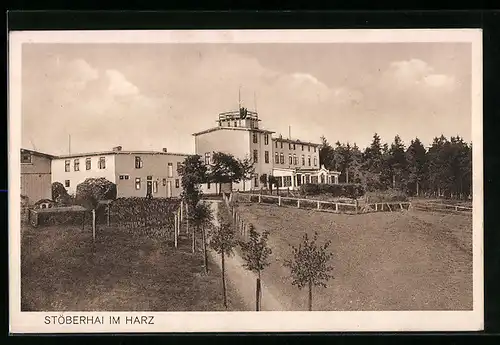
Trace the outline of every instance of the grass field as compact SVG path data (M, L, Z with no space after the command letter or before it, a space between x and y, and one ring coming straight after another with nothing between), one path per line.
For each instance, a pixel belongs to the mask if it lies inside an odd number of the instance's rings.
M297 245L305 232L312 233L318 230L320 243L329 238L332 242L331 249L334 255L332 261L334 279L329 281L327 288L315 288L313 294L313 310L472 310L472 220L470 215L459 215L416 211L387 213L375 213L358 215L332 214L275 206L252 204L243 204L238 208L244 219L254 224L258 230L268 229L271 233L269 243L273 251L272 263L263 274L263 281L280 295L280 300L287 310L307 310L307 291L292 286L288 271L283 265L283 261L289 257L291 252L289 245Z
M95 248L93 244L91 231L88 227L83 231L81 227L65 226L51 226L36 228L26 227L22 228L21 261L21 306L23 311L214 311L223 310L221 290L220 272L215 264L210 264L210 273L207 277L203 272L201 253L191 254L189 240L182 241L178 250L174 249L172 244L158 239L113 228L99 227ZM230 285L228 290L229 310L238 310L242 308L239 298Z

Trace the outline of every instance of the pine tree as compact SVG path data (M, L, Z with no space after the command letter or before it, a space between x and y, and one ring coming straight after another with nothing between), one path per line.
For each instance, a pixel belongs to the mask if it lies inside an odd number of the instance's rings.
M413 139L406 151L406 159L408 164L407 169L408 178L407 181L407 189L410 193L410 194L419 196L427 187L428 164L427 160L426 149L418 138Z

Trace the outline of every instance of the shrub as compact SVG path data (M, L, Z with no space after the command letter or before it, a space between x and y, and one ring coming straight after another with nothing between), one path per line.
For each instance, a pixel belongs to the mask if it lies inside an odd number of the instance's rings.
M58 203L63 203L70 198L67 191L63 184L59 182L55 182L53 183L52 184L52 200L53 200Z
M329 194L334 197L338 197L357 198L364 195L365 191L362 185L358 184L302 184L300 190L302 195L312 195Z
M76 192L76 198L80 200L85 200L83 199L91 200L93 199L98 201L103 200L112 200L116 199L117 193L116 185L104 178L87 178L85 181L77 185Z
M387 189L389 190L367 192L365 196L368 203L389 202L394 202L399 201L404 202L409 200L407 194L401 191L392 189Z

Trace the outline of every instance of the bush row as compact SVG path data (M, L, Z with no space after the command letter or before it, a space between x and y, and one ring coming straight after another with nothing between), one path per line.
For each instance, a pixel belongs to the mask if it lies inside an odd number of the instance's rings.
M127 224L136 227L159 228L169 226L173 226L173 212L175 212L179 206L180 201L164 198L154 198L150 199L146 198L135 198L121 198L117 199L111 204L110 215L110 220L112 224L120 225L121 224Z
M300 191L302 195L312 195L329 194L333 197L338 197L357 198L364 195L365 191L362 185L358 184L304 184L300 186Z
M389 189L382 191L375 191L367 192L365 196L367 204L368 203L391 202L401 201L402 202L408 201L408 197L406 193L398 190Z

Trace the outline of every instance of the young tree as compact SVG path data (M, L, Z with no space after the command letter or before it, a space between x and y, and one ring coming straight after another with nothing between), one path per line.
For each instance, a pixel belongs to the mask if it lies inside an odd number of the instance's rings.
M252 160L248 158L244 158L243 160L239 160L239 161L243 183L243 191L245 191L245 185L247 180L251 180L253 177L255 173L255 169L254 164Z
M212 232L210 236L210 247L216 251L217 253L221 255L221 263L222 269L221 276L222 280L223 298L224 307L227 308L227 298L225 278L225 255L230 256L233 254L233 250L237 243L233 226L232 227L230 216L227 211L219 206L217 214L218 224L212 228Z
M302 243L300 243L298 247L292 246L292 258L285 261L285 266L289 268L293 279L292 284L301 289L307 286L309 294L308 303L308 310L312 311L312 294L313 286L319 286L326 287L326 282L333 277L328 273L334 268L328 265L332 255L328 250L331 242L327 241L321 246L317 244L318 233L316 231L311 241L306 233L304 234Z
M261 310L262 288L261 290L261 272L271 263L267 260L272 253L272 250L267 246L267 240L270 232L266 231L261 234L257 232L251 223L249 226L249 242L240 242L240 246L243 252L243 258L245 261L244 267L258 275L256 281L256 311Z
M271 174L269 175L268 176L268 183L270 191L271 196L272 195L273 187L273 185L277 187L275 188L279 188L277 186L277 182L278 182L276 177Z
M326 169L333 170L334 170L334 150L327 140L326 137L322 136L321 139L321 144L319 148L319 156L320 166L324 165Z
M202 238L202 243L204 259L204 263L205 273L209 274L208 273L208 265L207 246L206 239L207 241L206 231L211 225L213 220L213 216L211 206L204 202L199 202L192 208L192 212L190 214L190 221L194 229L193 234L197 231L200 232L201 230ZM193 244L193 253L196 249L194 244ZM195 237L193 236L193 242L195 244Z
M223 183L238 183L244 178L242 166L240 162L233 155L220 152L214 152L212 156L212 163L210 167L210 179L215 182L219 184L219 187L221 187ZM222 190L219 188L219 192Z
M266 174L262 174L261 176L260 174L259 180L261 184L261 189L262 191L262 187L267 188L268 180L268 175Z
M197 218L195 210L202 197L202 193L200 189L200 184L207 182L207 167L202 161L200 155L192 155L185 158L184 162L179 165L178 172L181 177L181 183L182 187L181 198L187 205L187 226L189 231L189 221ZM191 231L192 239L192 252L194 253L196 249L196 226L194 226Z

